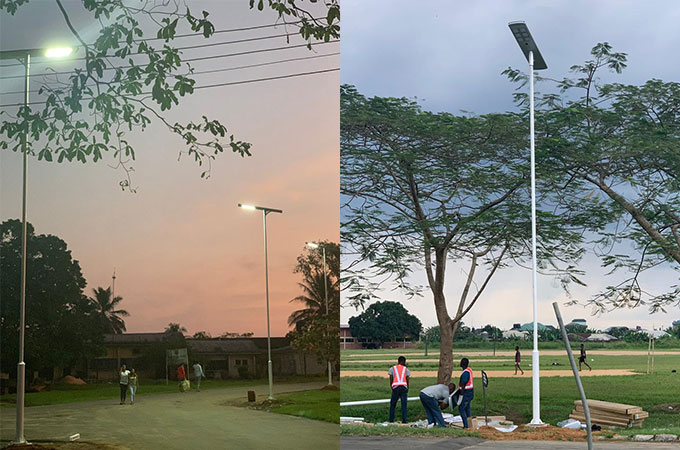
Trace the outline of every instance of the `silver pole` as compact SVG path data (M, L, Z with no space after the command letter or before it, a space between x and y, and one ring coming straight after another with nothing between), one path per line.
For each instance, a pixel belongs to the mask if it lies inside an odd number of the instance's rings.
M543 423L540 418L540 384L539 361L538 339L537 326L537 272L536 249L536 216L535 171L535 148L534 125L534 58L533 51L529 51L530 81L530 144L531 166L531 204L532 238L532 279L533 301L533 341L532 366L533 417L530 425L542 425Z
M267 234L267 226L266 217L269 211L263 210L264 238L265 273L266 304L267 320L267 334L268 356L268 369L269 391L269 400L274 400L273 391L273 377L272 370L271 349L270 326L269 301L268 275Z
M325 246L322 246L323 257L323 261L324 283L325 297L326 315L329 316L328 290L327 285L327 280L326 257L326 253ZM331 365L331 361L328 359L328 385L332 385Z
M25 363L24 359L25 331L26 278L27 256L27 223L26 219L27 199L27 150L28 129L24 132L22 141L23 167L22 208L22 247L21 270L20 301L20 320L19 359L17 367L17 386L16 409L16 428L15 443L21 444L26 443L24 435L24 414L25 392ZM29 98L30 53L27 53L25 58L25 92L24 107L28 108Z
M565 346L573 373L576 380L578 390L579 390L584 409L584 414L586 421L588 445L588 449L592 450L592 433L590 412L588 403L576 365L566 329L564 325L562 317L557 302L553 302L553 306L562 335Z

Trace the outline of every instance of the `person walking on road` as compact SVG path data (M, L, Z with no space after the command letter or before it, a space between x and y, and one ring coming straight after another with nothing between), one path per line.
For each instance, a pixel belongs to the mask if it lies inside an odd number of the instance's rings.
M460 362L460 366L463 370L459 380L459 388L462 396L462 400L459 406L459 410L463 423L465 429L469 428L469 424L468 420L471 416L470 404L474 397L473 384L473 374L471 368L469 368L469 362L468 358L462 358Z
M197 360L193 366L194 375L196 384L197 392L200 392L200 388L201 378L205 375L202 367L198 361Z
M128 377L128 384L130 395L130 405L134 404L135 396L138 385L138 379L137 374L134 368L132 368Z
M126 368L126 365L122 365L120 369L119 375L120 395L120 405L124 404L126 399L126 395L128 388L130 370L129 372Z
M389 414L389 421L390 423L394 422L396 405L399 399L401 402L402 423L407 423L407 410L408 392L410 376L410 372L406 365L406 358L403 356L399 356L397 364L388 370L389 380L390 378L391 396Z
M516 350L515 357L515 371L514 375L517 375L517 372L518 368L521 372L521 375L524 375L524 372L520 366L521 359L521 355L519 350L519 346L516 346L515 349Z
M184 367L184 364L180 364L177 369L177 377L179 385L179 388L180 392L186 392L185 379L186 381L186 371Z
M441 410L448 405L450 395L455 391L455 384L450 383L449 385L440 384L429 386L420 391L420 400L426 412L428 422L428 426L432 426L437 425L441 427L446 427Z
M588 367L590 371L592 371L592 367L586 362L587 358L586 351L583 343L582 345L581 343L580 348L579 367L579 371L581 371L582 366L580 365L584 364Z

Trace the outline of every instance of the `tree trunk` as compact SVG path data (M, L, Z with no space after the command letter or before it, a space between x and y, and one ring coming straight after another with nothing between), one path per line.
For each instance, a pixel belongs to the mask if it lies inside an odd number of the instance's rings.
M440 349L439 366L438 370L437 383L444 384L449 384L451 377L451 372L453 365L453 358L452 347L453 337L451 319L448 313L447 309L445 296L443 291L444 287L444 279L446 263L446 249L437 249L435 252L435 262L434 273L429 277L431 290L432 290L438 322L440 329L440 338L441 336Z

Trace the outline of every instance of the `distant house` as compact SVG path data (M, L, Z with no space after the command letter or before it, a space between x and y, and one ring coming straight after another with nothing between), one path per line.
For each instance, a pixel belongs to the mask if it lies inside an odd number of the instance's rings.
M257 358L263 353L250 339L187 339L186 341L192 360L190 366L195 359L201 362L207 377L219 379L228 378L238 378L255 377L257 373Z
M177 338L183 339L180 333L170 333L158 332L156 333L137 333L105 334L104 339L105 353L101 356L95 358L88 363L87 378L97 380L110 380L117 379L118 375L118 369L124 364L130 367L140 367L141 358L146 351L153 347L161 347L167 344L170 339ZM141 377L156 377L151 372L143 370L139 372Z
M380 344L368 338L359 338L352 336L349 325L347 324L340 324L340 348L344 350L349 349L379 348ZM416 338L409 336L401 336L399 337L395 337L389 341L383 342L381 348L388 349L405 348L403 349L416 348Z
M142 378L162 378L166 376L165 367L165 351L171 348L187 348L190 367L194 361L200 361L208 378L222 378L267 377L267 337L199 339L185 338L179 333L124 333L122 334L108 334L104 336L105 354L88 362L87 377L91 380L117 380L118 370L122 364L135 368ZM317 375L326 373L326 364L318 361L315 354L299 351L291 347L289 338L284 337L271 337L272 367L274 375ZM169 378L173 379L175 372L173 366L167 370Z
M527 331L522 331L512 328L514 329L503 331L502 334L503 338L506 339L528 339L529 337L529 332Z
M593 333L588 336L585 340L585 341L590 342L607 342L616 341L619 339L609 334L603 333Z
M526 323L522 325L522 326L518 328L520 331L524 331L533 332L533 322L529 323ZM555 328L549 325L545 325L539 322L537 322L537 330L542 331L550 330L554 330Z

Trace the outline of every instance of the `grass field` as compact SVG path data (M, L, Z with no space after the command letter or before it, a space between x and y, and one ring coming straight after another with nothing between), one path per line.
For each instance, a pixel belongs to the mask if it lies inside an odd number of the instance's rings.
M655 356L655 372L646 376L647 362L646 348L639 347L628 354L620 355L589 353L588 362L596 369L630 369L640 375L587 377L581 378L588 398L638 405L650 413L642 429L623 430L622 433L667 433L680 434L680 348L672 354ZM423 350L371 350L365 351L347 350L342 352L341 371L356 370L379 370L385 372L385 377L341 377L341 401L388 398L390 391L386 372L396 361L396 357L403 354L407 357L407 364L412 371L437 370L438 350L424 358ZM532 418L532 383L529 375L522 377L490 378L487 393L487 407L489 415L505 415L516 423L528 423ZM541 420L553 425L567 418L573 407L573 401L580 398L573 376L565 377L546 377L541 379ZM513 370L514 364L512 356L492 355L470 356L472 370ZM341 415L363 417L370 422L385 422L388 418L388 405L370 405L354 407L341 407ZM571 369L566 354L558 355L541 355L541 371ZM422 387L436 383L436 378L414 377L411 381L410 396L415 397ZM472 404L472 415L483 415L483 398L481 384L475 382L475 399ZM418 420L426 418L420 402L408 402L409 420ZM462 355L488 352L487 348L465 349L456 348L456 359ZM531 351L524 349L523 354L523 365L525 370L530 368ZM343 427L343 433L356 434L355 427ZM672 410L664 409L659 406L671 403L679 404Z
M339 408L340 392L337 390L311 390L284 395L280 395L277 399L277 404L272 407L271 411L276 413L299 416L311 419L320 420L333 423L339 423Z
M25 406L37 406L109 399L119 399L120 389L118 383L97 383L95 384L78 385L56 384L49 389L38 393L27 393L25 399ZM172 381L167 386L164 381L141 379L137 392L137 396L142 396L165 393L173 393L178 391L177 383ZM201 380L201 391L205 390L260 385L268 383L267 379L259 379L255 380ZM285 383L324 381L326 377L289 377L276 379L280 382ZM16 394L0 395L0 407L14 407L16 400Z

